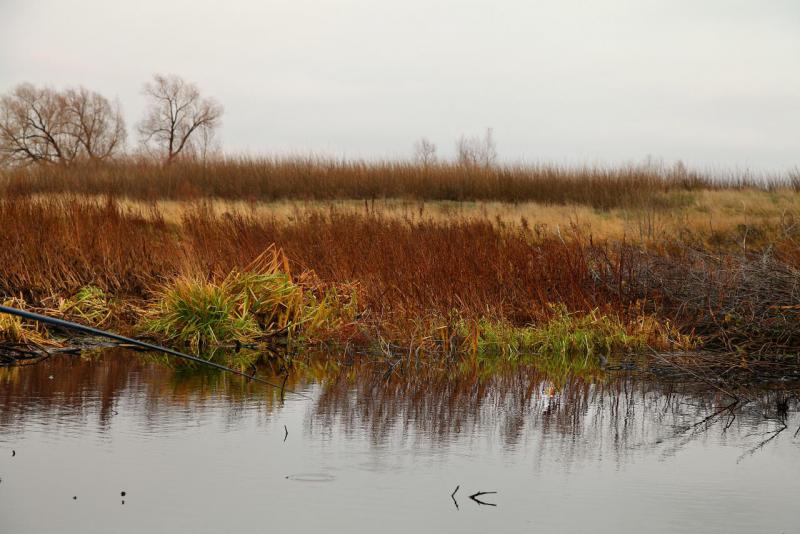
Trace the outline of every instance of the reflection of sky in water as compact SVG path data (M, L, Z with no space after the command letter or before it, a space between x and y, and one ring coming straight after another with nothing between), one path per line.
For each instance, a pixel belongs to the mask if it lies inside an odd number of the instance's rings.
M800 441L792 436L800 420L791 413L788 429L756 453L746 452L779 423L763 420L761 412L770 408L771 399L718 419L707 429L679 432L729 402L723 395L693 392L688 388L629 381L589 384L574 378L558 389L536 373L498 376L484 381L430 376L384 382L381 373L325 377L322 383L290 380L290 385L313 395L313 401L289 395L282 404L274 392L221 374L181 375L121 352L100 361L58 358L35 367L0 371L0 524L4 532L218 532L258 528L296 532L328 531L373 532L440 531L477 532L546 529L577 532L716 532L793 531L797 526L793 502L800 489ZM479 490L500 492L484 498L498 507L479 507L466 497ZM458 511L448 496L458 484Z

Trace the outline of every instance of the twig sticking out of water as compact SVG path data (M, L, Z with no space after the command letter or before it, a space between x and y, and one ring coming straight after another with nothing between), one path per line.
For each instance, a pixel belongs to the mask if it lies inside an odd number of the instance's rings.
M681 429L679 433L686 433L695 430L699 427L703 427L706 429L722 415L726 413L734 414L733 409L741 402L737 399L704 418L701 420Z
M741 396L733 393L723 388L717 384L687 368L673 361L668 360L665 358L655 350L651 348L650 351L652 355L665 364L676 368L686 373L703 382L726 395L738 403L741 399Z
M282 402L284 400L285 392L285 387L289 376L288 372L284 375L280 388L280 398Z
M495 503L488 503L481 500L478 498L484 495L493 494L499 493L495 491L479 491L469 496L470 499L474 501L480 505L497 506Z
M455 500L455 495L458 491L460 487L460 485L457 485L453 492L451 494L451 498L453 501L458 511L459 508L458 503L456 499Z
M285 442L288 437L288 429L286 425L284 425L285 434L284 439L283 441Z
M746 456L751 455L761 449L788 428L786 424L783 420L777 420L781 427L773 431L764 434L770 436L761 441L755 446L740 455L738 459L737 458L737 463L746 457Z

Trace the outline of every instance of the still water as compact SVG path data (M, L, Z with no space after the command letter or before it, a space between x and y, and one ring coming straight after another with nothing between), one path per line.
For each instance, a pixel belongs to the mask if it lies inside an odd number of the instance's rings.
M148 358L119 350L93 357L55 357L34 366L0 370L0 533L212 533L249 531L381 533L438 532L478 533L497 532L800 532L800 442L796 401L779 388L751 394L751 401L711 416L732 402L723 393L707 387L652 382L629 376L551 379L532 370L483 377L421 372L414 376L385 376L385 368L327 369L312 366L291 376L286 385L310 397L285 394L223 374L171 368ZM774 406L790 397L788 414ZM468 497L478 491L495 492L478 497L482 505Z

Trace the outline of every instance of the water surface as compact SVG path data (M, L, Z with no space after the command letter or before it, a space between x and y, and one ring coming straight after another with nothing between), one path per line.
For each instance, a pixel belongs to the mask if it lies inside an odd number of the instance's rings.
M9 533L218 532L252 531L384 533L433 532L800 532L795 503L800 492L800 439L794 434L800 424L792 398L786 415L775 402L791 395L780 387L752 394L751 402L720 412L732 400L714 388L647 381L633 376L553 379L531 370L503 373L487 378L436 373L386 377L385 367L329 370L317 366L291 376L286 384L311 398L280 393L224 374L172 368L119 349L99 357L54 357L35 366L0 370L0 531ZM468 497L479 491L497 491L480 497L483 506ZM787 429L760 446L785 424Z

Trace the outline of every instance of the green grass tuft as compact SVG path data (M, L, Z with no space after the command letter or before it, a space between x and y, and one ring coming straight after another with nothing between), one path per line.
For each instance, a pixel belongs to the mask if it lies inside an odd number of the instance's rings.
M194 349L234 342L253 343L278 337L290 341L303 339L317 331L334 328L354 316L358 301L352 293L349 297L333 288L323 291L313 284L306 285L293 280L283 256L270 249L271 258L260 258L251 266L252 270L234 271L218 282L195 278L179 278L164 288L147 313L141 327L144 332L169 341L188 345Z
M112 314L112 306L109 298L103 290L95 286L87 285L79 289L74 295L69 298L60 300L58 304L58 311L60 315L88 324L95 326L100 326L107 322Z
M160 300L149 314L149 318L143 323L143 330L171 342L176 342L187 345L194 349L210 345L233 341L248 342L256 338L259 333L258 322L253 314L241 312L241 304L225 287L202 280L187 278L182 278L175 281L161 292Z
M608 356L615 353L641 350L647 347L648 332L642 331L630 335L624 323L614 316L602 315L596 310L586 314L571 314L563 307L556 305L552 319L539 325L515 326L507 322L482 319L477 323L477 331L466 322L462 322L459 327L460 334L467 340L472 340L472 351L480 357L502 357L512 360L537 362L546 359L555 361L596 360L601 356Z

